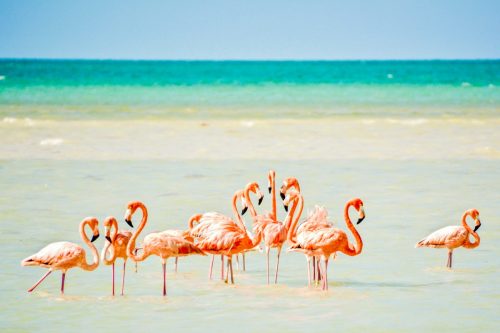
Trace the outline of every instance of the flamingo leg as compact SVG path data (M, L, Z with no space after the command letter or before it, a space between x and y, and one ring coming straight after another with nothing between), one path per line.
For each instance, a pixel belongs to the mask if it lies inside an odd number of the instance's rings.
M212 280L212 273L214 261L215 255L212 255L211 258L209 270L209 280Z
M226 274L225 283L228 283L229 279L229 275L230 271L229 267L230 263L229 256L227 260Z
M29 289L28 288L28 292L32 292L46 277L52 273L52 270L49 269L45 275L39 280Z
M312 259L313 271L313 280L315 284L316 282L316 259L313 255Z
M246 271L246 264L245 253L243 253L242 256L242 261L243 271Z
M448 258L446 267L451 268L452 266L452 252L450 249L448 252Z
M269 258L270 248L266 246L266 255L267 271L267 284L271 283L269 281L269 274L270 276L269 269L270 271L269 267L270 263L269 265Z
M61 294L64 294L65 278L66 273L64 271L62 274L61 290Z
M310 256L306 256L307 263L308 269L308 287L311 287L311 258Z
M454 252L450 251L450 268L452 268L452 264L453 258L452 259L453 253Z
M162 264L163 270L163 296L166 296L167 293L166 288L166 260L163 260Z
M113 261L112 266L112 296L116 295L115 294L115 265Z
M328 257L323 261L325 262L325 266L324 279L324 283L325 289L323 290L328 290L328 267L329 257Z
M178 257L175 257L175 271L177 274L178 268Z
M221 280L224 280L224 257L225 256L221 255ZM227 283L227 278L226 281Z
M121 292L122 297L124 294L125 275L126 271L126 260L125 258L123 265L122 281Z
M231 284L234 284L233 266L232 263L232 256L230 256L229 259L231 274Z
M323 274L321 268L321 262L319 256L316 260L317 270L317 282L319 285L319 282L323 280Z
M281 247L278 247L277 250L278 251L277 254L277 260L275 276L275 284L277 284L278 279L278 275L279 265L280 257Z

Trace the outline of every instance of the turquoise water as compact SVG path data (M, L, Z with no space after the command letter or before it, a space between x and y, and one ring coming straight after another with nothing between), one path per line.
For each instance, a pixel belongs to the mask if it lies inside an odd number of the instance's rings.
M0 252L4 261L0 276L0 332L24 332L144 330L246 332L330 332L336 329L355 332L500 331L500 261L498 256L500 183L500 61L276 62L194 62L24 61L0 60ZM305 214L317 204L326 206L338 228L345 229L341 211L345 202L354 197L363 198L367 216L358 229L364 241L363 253L356 257L340 256L329 265L329 292L307 288L305 257L296 253L282 254L279 285L265 285L265 257L259 252L248 253L247 272L236 272L234 287L207 278L208 257L182 258L176 275L171 261L168 267L168 298L161 297L161 264L154 256L141 263L137 274L128 266L125 297L110 297L110 267L102 266L90 273L75 269L68 272L65 296L59 294L60 273L51 274L33 294L25 292L46 270L34 267L21 267L19 261L51 242L65 240L82 244L76 227L84 216L95 215L102 222L108 214L118 217L122 229L129 229L121 220L128 200L143 200L149 208L150 221L140 238L155 230L185 228L189 215L214 209L230 215L230 195L250 181L258 181L264 190L267 185L267 171L274 167L279 185L284 177L297 176L305 198ZM464 210L477 207L481 214L481 245L474 250L455 250L453 270L445 269L446 250L413 248L418 240L440 227L459 224ZM268 194L258 213L271 209ZM99 250L104 246L102 237L95 242ZM285 218L280 205L279 218Z
M500 61L413 61L285 62L259 62L111 61L22 61L0 60L0 117L36 117L62 119L115 118L239 118L243 117L274 118L285 117L290 118L362 115L379 116L443 116L491 116L497 114L500 103Z

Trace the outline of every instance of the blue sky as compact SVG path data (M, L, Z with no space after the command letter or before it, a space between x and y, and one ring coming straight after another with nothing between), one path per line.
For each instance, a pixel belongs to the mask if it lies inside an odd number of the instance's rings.
M486 0L371 0L322 1L318 0L243 0L109 1L0 0L0 57L130 59L427 59L500 58L500 1Z

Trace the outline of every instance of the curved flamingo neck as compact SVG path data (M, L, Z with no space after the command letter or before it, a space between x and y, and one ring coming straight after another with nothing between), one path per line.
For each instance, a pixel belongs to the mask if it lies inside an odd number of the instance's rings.
M94 244L90 241L85 232L85 227L90 223L87 221L82 221L80 224L79 229L80 235L82 239L87 245L91 250L93 256L93 260L92 264L87 263L86 258L84 260L81 264L80 267L85 270L89 271L93 271L94 270L98 267L99 263L99 254L97 249Z
M103 262L107 265L113 264L116 259L116 253L115 248L113 243L115 240L118 233L118 224L117 222L114 218L111 222L111 230L110 238L112 242L106 241L106 244L104 248L101 253L101 255ZM110 251L111 255L110 259L107 258L108 250Z
M237 207L237 202L238 196L235 192L235 194L233 197L232 204L232 208L236 218L236 222L240 229L241 229L246 232L247 231L246 228L245 224L244 224L240 214L239 213Z
M110 234L110 237L113 242L114 242L118 233L118 224L116 220L114 219L113 218L112 225L112 229L114 229L114 233Z
M107 240L106 244L101 253L101 256L103 261L106 265L110 265L113 264L116 258L116 252L114 248L114 245L108 241ZM107 259L108 249L111 254L111 256L108 260L108 257Z
M256 218L257 214L256 210L251 200L250 195L250 188L246 187L244 191L245 198L249 207L250 212L253 218Z
M132 260L137 261L143 261L147 256L148 255L146 249L143 250L142 254L138 256L134 253L136 240L139 234L141 233L145 226L147 222L148 214L147 210L144 204L140 203L138 203L138 209L139 207L142 211L142 215L143 214L141 222L129 241L127 245L127 256L131 258Z
M289 242L294 243L296 242L296 228L299 220L302 213L304 204L303 198L300 194L294 205L293 210L290 215L290 220L291 222L293 218L293 221L289 227L287 234L287 238ZM298 206L298 211L296 215L295 216L295 211Z
M350 230L354 237L356 241L356 245L354 246L350 243L348 242L346 249L343 251L346 255L353 256L360 254L362 252L363 244L362 240L359 233L358 232L354 226L349 216L349 208L353 205L352 201L349 201L346 205L344 209L344 216L346 224L349 230Z
M272 213L274 217L274 220L276 223L277 219L277 210L276 197L275 178L275 174L273 171L271 174L271 187L272 205Z
M470 228L466 221L467 216L471 216L470 212L465 212L462 217L462 224L465 229L474 237L475 241L476 242L472 243L469 240L468 234L467 236L465 244L463 246L467 248L474 248L480 245L480 238L478 234Z

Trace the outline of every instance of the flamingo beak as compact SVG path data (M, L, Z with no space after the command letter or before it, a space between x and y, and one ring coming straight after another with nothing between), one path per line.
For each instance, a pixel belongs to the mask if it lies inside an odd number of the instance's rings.
M91 242L93 242L99 238L99 233L95 234L94 234L91 240Z
M481 222L478 218L476 221L476 225L473 231L476 232L481 226Z
M284 192L283 194L283 186L280 191L280 196L282 200L284 200L286 196Z
M272 190L271 186L268 187L269 194L271 194Z
M284 205L284 208L287 213L288 211L288 205Z
M110 237L111 236L105 236L106 240L110 243L112 243L112 241Z
M249 207L244 207L241 212L242 216L243 215L247 212L248 208Z
M134 227L131 220L132 212L130 208L128 209L127 210L125 214L125 218L124 219L125 221L129 226L133 228Z
M262 205L261 204L263 200L264 196L263 195L259 198L258 203L258 205Z
M365 218L365 214L364 209L362 206L360 208L358 221L357 222L356 224L360 224Z

